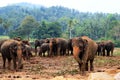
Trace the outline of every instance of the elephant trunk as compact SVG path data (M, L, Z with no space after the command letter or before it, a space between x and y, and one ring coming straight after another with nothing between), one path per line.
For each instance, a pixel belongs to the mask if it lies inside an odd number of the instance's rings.
M22 57L22 51L21 47L18 47L17 53L18 59L18 64L17 69L22 69L23 68Z
M74 46L73 49L73 55L76 60L78 63L82 63L82 61L81 61L79 56L81 51L79 48L80 47Z

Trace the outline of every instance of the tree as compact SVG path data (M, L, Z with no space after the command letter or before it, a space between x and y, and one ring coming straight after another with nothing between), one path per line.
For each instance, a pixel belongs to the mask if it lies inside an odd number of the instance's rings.
M7 34L9 30L9 28L11 24L11 22L7 20L5 20L2 25L5 30L5 34Z
M110 30L108 34L109 34L109 37L113 38L115 40L120 40L120 22ZM112 33L112 34L111 35L111 33Z
M53 37L60 37L62 32L61 29L62 26L57 22L48 22L50 23L43 21L42 20L41 26L40 26L37 28L35 30L33 34L34 36L34 38L41 39Z
M73 26L75 26L76 23L78 23L76 19L70 19L68 23L69 36L70 40L72 38L72 34Z
M34 17L29 15L30 16L26 16L22 21L20 25L20 30L21 28L22 37L24 34L24 37L27 37L29 41L29 39L30 35L38 25L38 23L35 19Z
M61 28L63 27L57 22L52 22L48 24L47 29L48 32L46 33L48 34L52 37L60 37L62 32Z
M0 18L0 24L2 24L2 21L3 23L1 16Z

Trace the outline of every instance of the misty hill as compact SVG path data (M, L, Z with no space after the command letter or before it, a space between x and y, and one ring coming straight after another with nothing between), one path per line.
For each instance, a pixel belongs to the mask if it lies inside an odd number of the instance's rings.
M8 5L10 6L2 7L0 9L0 16L2 16L4 18L14 18L16 16L17 18L17 16L22 18L27 15L32 15L38 20L43 20L43 19L47 20L51 20L50 16L51 17L54 17L54 20L58 20L57 19L64 16L69 17L74 17L79 15L79 12L75 10L71 9L73 10L64 7L58 6L47 8L43 6L37 5L26 3L17 3L19 4Z

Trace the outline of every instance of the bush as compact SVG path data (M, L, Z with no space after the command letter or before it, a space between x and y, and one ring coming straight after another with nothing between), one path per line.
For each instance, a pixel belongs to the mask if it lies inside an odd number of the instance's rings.
M120 40L113 41L115 42L115 47L120 47Z

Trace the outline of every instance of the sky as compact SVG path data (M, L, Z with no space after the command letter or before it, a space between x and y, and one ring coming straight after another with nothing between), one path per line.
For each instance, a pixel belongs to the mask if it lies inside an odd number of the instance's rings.
M47 7L56 6L63 6L71 9L75 9L80 11L81 12L94 12L92 13L96 12L111 13L116 13L120 14L120 0L1 0L0 3L0 7L2 7L16 3L24 2L28 2L29 3L42 5Z

